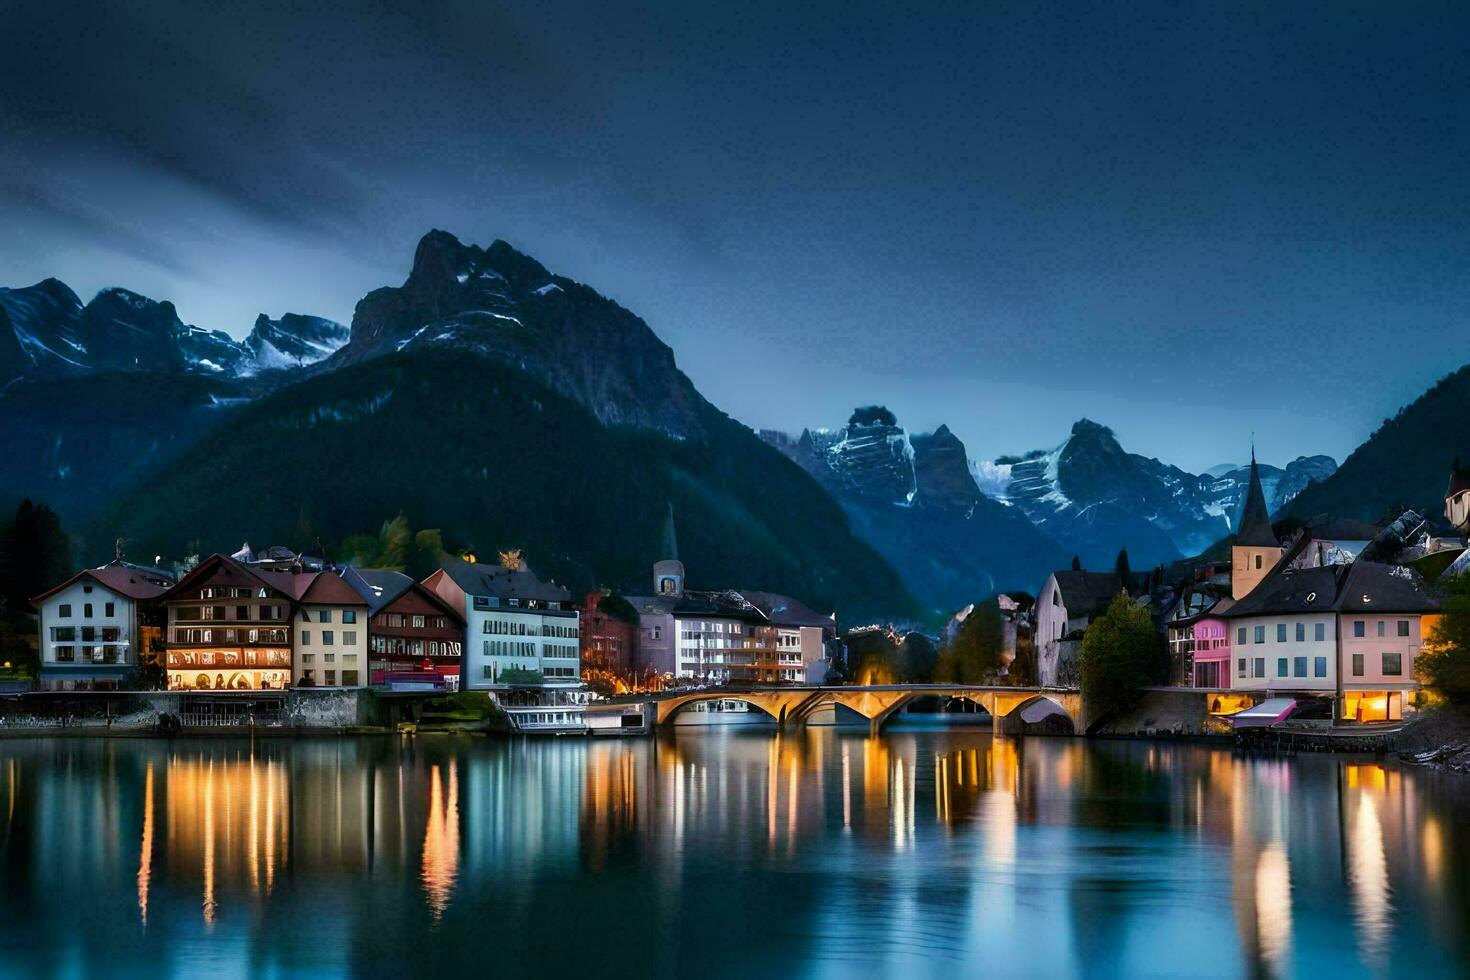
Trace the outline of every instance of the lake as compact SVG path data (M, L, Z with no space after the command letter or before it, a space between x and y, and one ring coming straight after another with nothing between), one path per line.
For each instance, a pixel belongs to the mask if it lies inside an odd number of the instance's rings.
M703 731L656 739L515 741L445 736L283 740L0 739L0 975L337 976L351 975L720 976L1450 976L1470 974L1470 779L1363 759L1251 756L1200 745L929 732L869 736L815 728L793 734Z

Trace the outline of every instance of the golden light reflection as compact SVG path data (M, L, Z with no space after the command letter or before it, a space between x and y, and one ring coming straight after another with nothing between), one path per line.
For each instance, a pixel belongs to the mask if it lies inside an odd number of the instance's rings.
M421 874L430 913L435 920L440 919L448 907L457 876L460 846L459 839L459 806L457 768L454 762L448 764L447 793L439 765L432 766L429 779L429 809L426 822Z
M1257 919L1257 931L1261 954L1276 976L1287 976L1292 930L1292 900L1289 862L1284 847L1277 841L1262 848L1257 865L1255 880L1255 907Z
M146 767L144 795L144 815L137 882L139 907L142 926L146 928L148 915L148 901L151 876L154 829L154 765L150 761Z
M206 924L216 921L222 894L235 888L258 897L268 894L279 866L285 863L289 822L290 776L283 763L252 758L225 760L173 757L166 763L164 820L166 863L172 875L198 875L202 891L202 914ZM155 806L145 808L145 826L149 825Z
M1379 964L1384 953L1393 911L1390 893L1383 833L1374 797L1366 792L1359 796L1354 829L1350 837L1349 856L1349 876L1354 902L1359 948L1364 961L1370 964Z

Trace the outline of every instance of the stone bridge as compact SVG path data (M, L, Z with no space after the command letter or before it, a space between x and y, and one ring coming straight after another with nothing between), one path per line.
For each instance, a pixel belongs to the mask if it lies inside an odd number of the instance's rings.
M903 685L824 687L776 687L739 690L715 689L673 695L654 701L656 726L667 725L682 708L696 701L726 699L743 701L769 714L782 729L803 723L817 710L832 704L852 710L869 722L871 733L876 734L889 717L918 696L960 697L974 702L992 716L997 733L1016 729L1020 711L1034 705L1058 709L1067 716L1075 733L1085 733L1089 720L1080 692L1075 689L999 687L931 684Z

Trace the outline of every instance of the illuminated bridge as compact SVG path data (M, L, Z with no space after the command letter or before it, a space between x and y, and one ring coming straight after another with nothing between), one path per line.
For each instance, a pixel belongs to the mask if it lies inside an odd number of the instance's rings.
M770 715L782 729L802 724L816 712L829 706L847 708L868 721L872 733L876 734L887 719L918 697L962 698L971 701L992 715L996 732L1016 731L1022 721L1033 722L1049 715L1065 715L1075 733L1084 733L1089 722L1081 694L1077 689L997 687L933 684L867 686L754 688L742 690L716 689L670 695L651 702L655 708L654 725L669 725L680 710L697 701L740 700Z

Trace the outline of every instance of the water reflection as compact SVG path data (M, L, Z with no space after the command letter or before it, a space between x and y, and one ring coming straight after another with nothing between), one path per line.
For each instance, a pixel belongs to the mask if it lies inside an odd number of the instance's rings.
M651 740L505 742L424 738L261 743L0 741L0 950L29 972L104 970L120 952L157 958L160 973L186 975L210 968L353 973L482 965L488 936L506 972L604 971L610 948L630 972L934 973L982 967L998 975L1288 975L1365 972L1446 975L1470 971L1466 940L1470 785L1462 778L1336 758L1254 758L1197 746L917 733L871 738L814 730L774 736L714 732ZM85 894L85 930L71 904Z

